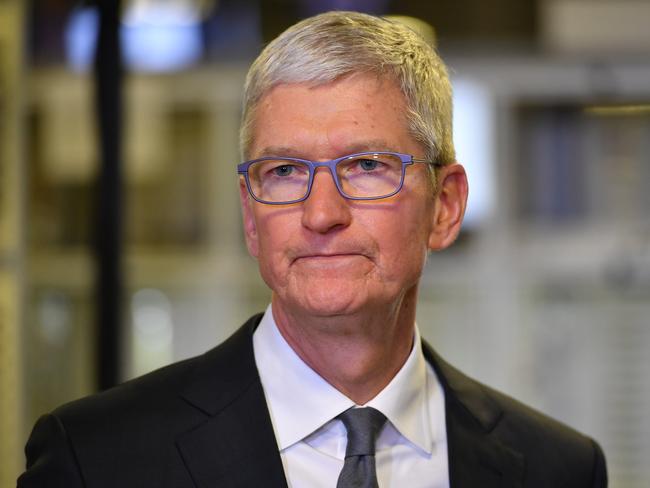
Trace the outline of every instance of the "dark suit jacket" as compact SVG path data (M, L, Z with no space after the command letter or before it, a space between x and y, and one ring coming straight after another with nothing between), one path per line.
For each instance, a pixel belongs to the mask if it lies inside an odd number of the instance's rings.
M26 447L27 470L18 480L18 487L159 488L286 487L286 481L263 391L254 361L252 335L260 319L260 315L252 318L224 343L201 356L174 364L110 390L63 406L38 420ZM445 391L450 478L452 487L606 487L606 469L602 451L594 441L543 415L467 377L443 361L428 345L423 344L424 353L438 375Z

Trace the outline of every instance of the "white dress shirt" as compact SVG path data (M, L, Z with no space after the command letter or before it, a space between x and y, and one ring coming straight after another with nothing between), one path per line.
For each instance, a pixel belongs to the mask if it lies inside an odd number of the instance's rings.
M260 375L286 477L290 488L335 488L339 474L343 466L347 440L347 434L343 423L335 417L356 404L337 390L300 359L277 329L270 304L253 337L255 361ZM424 358L420 344L420 336L416 326L414 346L406 362L387 386L375 397L366 404L382 412L388 419L376 442L376 461L378 481L381 488L440 488L449 486L444 397L444 393L434 371Z

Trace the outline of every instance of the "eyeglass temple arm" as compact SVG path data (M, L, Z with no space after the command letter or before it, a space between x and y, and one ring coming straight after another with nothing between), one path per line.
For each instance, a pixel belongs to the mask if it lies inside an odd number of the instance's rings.
M429 164L435 166L442 166L446 165L442 162L438 161L428 161L430 160L412 158L411 161L413 163L418 163Z

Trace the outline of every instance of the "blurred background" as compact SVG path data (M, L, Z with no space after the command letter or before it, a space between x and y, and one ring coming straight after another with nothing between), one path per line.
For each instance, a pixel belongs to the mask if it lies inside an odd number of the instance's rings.
M244 247L237 196L238 129L243 78L250 62L267 42L293 22L321 11L341 8L404 17L434 42L450 67L455 91L455 136L459 158L470 175L470 205L465 229L453 249L430 256L423 280L417 320L423 334L442 355L468 373L599 439L607 455L612 488L650 487L650 117L650 1L644 0L348 0L125 0L120 1L0 0L0 487L12 487L23 465L23 446L36 417L60 404L205 350L223 340L253 313L264 309L270 297Z

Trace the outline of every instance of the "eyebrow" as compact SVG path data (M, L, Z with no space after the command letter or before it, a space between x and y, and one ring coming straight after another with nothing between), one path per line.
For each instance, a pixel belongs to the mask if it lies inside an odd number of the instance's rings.
M349 154L353 154L363 152L371 152L375 151L380 152L390 152L394 151L384 139L374 139L366 141L358 142L345 147L345 151L338 156L343 156ZM290 146L267 146L260 151L258 157L292 157L302 159L306 159L303 152Z

